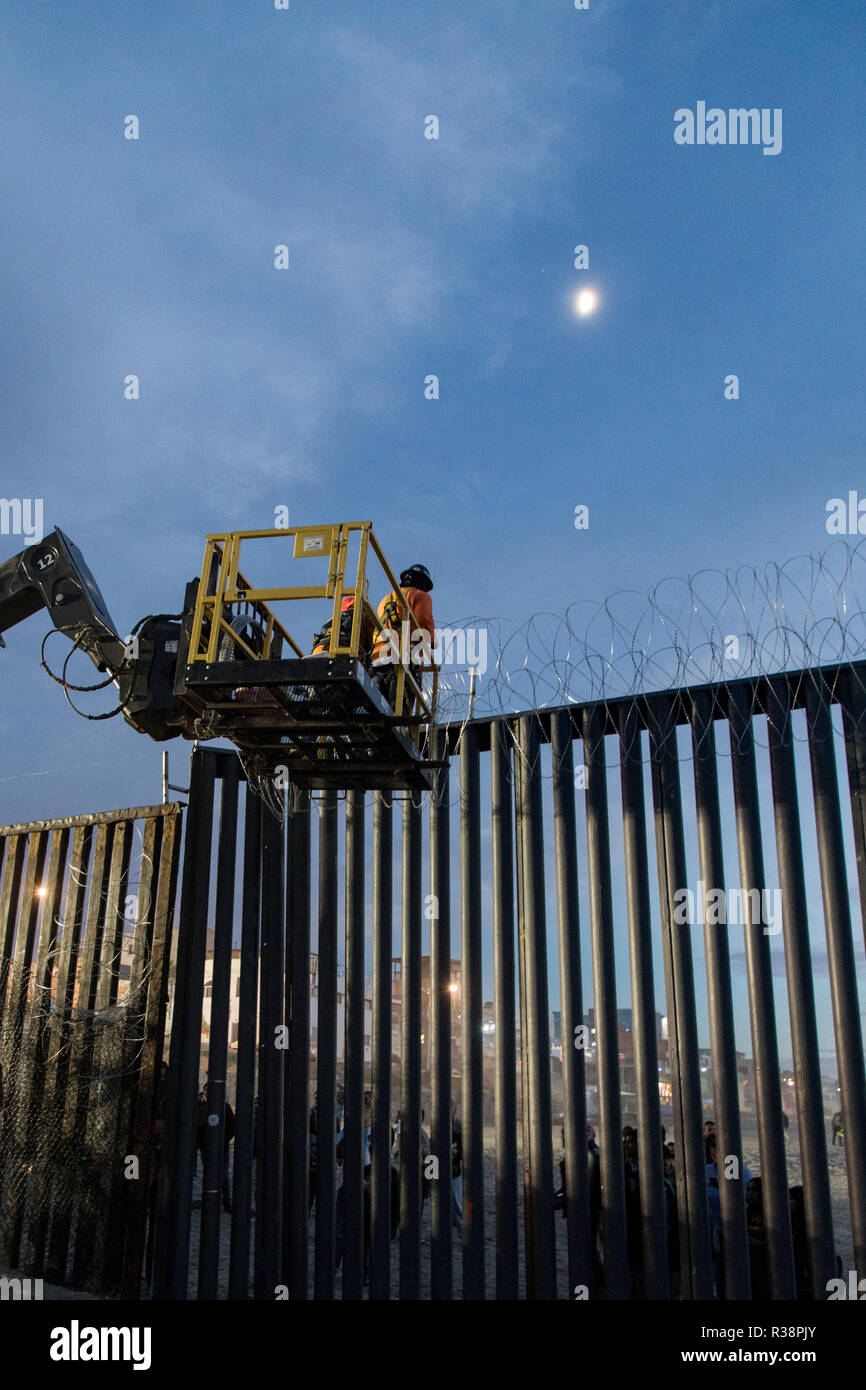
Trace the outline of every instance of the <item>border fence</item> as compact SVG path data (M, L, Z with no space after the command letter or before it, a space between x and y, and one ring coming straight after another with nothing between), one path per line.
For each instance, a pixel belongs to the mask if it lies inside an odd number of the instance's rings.
M452 755L429 794L289 791L283 817L245 785L236 754L198 747L192 754L167 1073L160 1107L164 1138L151 1215L146 1290L156 1299L464 1299L825 1297L845 1236L858 1277L866 1277L866 1092L852 899L866 918L866 662L492 718L440 728L434 756ZM56 1014L32 992L59 950L56 998L69 991L65 928L34 963L34 925L10 912L27 833L27 895L44 872L36 843L47 827L8 827L0 915L3 1017L35 1019L45 1057ZM843 1125L846 1212L831 1186L819 1030L819 954L828 988ZM792 1217L791 1160L780 1095L780 1018L790 1037L803 1220ZM700 1034L708 1036L720 1178L715 1220L707 1200ZM101 828L102 943L114 928L125 859ZM756 1287L756 1210L747 1202L743 1126L745 1109L756 1129L761 1185L759 1232L766 1289ZM745 975L751 1064L746 1108L735 1004L735 972ZM22 1182L6 1163L5 1259L14 1252ZM147 1031L152 1060L130 1115L153 1116L159 1040ZM617 992L631 1000L632 1075L624 1088ZM743 950L718 899L731 873L738 878ZM636 1122L635 1184L623 1171L624 1118ZM37 1234L23 1266L37 1274L41 1207L30 1205L23 1225ZM84 1125L99 1090L68 1097L65 1113ZM129 1241L128 1270L144 1250L139 1195ZM564 1149L564 1220L554 1202L558 1133ZM559 995L561 1056L552 1055L551 1002ZM87 1003L93 1017L112 1000L95 978ZM121 1194L117 1154L137 1152L126 1136L115 1150L111 1192ZM769 929L763 904L778 890L782 922ZM697 880L697 913L683 921L683 890ZM674 1160L666 1177L661 1125L673 1130ZM83 1253L71 1273L82 1274L93 1236L78 1222ZM462 1209L454 1207L455 1144L462 1175ZM228 1160L226 1101L234 1107L233 1156ZM85 944L81 968L111 955ZM34 1095L56 1084L44 1065ZM840 769L850 791L850 817L840 797ZM587 1121L597 1129L598 1151L588 1149ZM809 926L822 915L825 949ZM53 833L83 835L76 821ZM159 825L178 823L170 806Z
M866 1170L854 1161L866 1142L862 1037L832 707L842 707L860 902L865 901L863 667L845 667L453 725L438 734L453 766L437 773L425 819L421 799L375 792L371 811L360 793L295 794L284 825L247 792L242 850L237 840L239 769L233 756L200 749L193 760L181 921L155 1297L332 1298L404 1298L626 1297L748 1298L752 1295L728 924L705 924L706 999L719 1153L737 1159L737 1175L719 1184L720 1232L714 1247L708 1213L692 928L677 921L678 891L688 883L685 819L695 823L700 878L706 886L725 884L718 729L726 729L741 898L769 1294L778 1300L825 1288L836 1267L797 766L798 720L805 721L846 1152L851 1231L855 1265L866 1274ZM770 938L761 912L772 857L779 886L805 1218L805 1248L791 1217ZM624 868L634 1049L640 1200L630 1203L624 1184L612 843ZM231 1216L221 1210L232 927L239 894L241 915L234 1175ZM191 1208L207 932L214 932L200 1231L195 1269L190 1269ZM566 1222L556 1219L549 974L553 915L558 941ZM661 1047L665 1046L676 1159L674 1253L666 1226L659 1076ZM594 1210L586 1140L588 1066L595 1073L601 1190ZM315 1160L310 1151L311 1053L309 962L313 930L317 939ZM452 1091L459 1096L463 1193L462 1230L455 1236L452 1200ZM581 935L589 936L595 1040L592 1050L568 1045L584 1023ZM495 1046L492 1077L482 1034L485 951L492 955ZM757 751L768 757L775 844L768 845L761 820ZM371 1061L365 1070L365 931L372 937ZM657 1039L654 963L661 955L667 1046ZM338 1109L340 1003L344 1008L344 1102ZM394 1104L400 1111L398 1183L391 1163ZM611 807L611 773L619 766L621 834ZM683 785L683 735L691 743L692 794ZM553 830L553 892L546 876L544 844ZM420 1217L425 1170L429 1170L429 1230ZM654 842L659 898L652 909L650 854ZM400 961L399 1010L395 1017L391 963ZM589 923L581 921L579 874L586 878ZM459 936L459 992L455 994L452 942ZM345 960L345 1000L338 999L338 960ZM422 1109L429 1115L429 1153L422 1148ZM492 1145L485 1139L493 1083Z
M0 828L0 1260L50 1281L105 1294L139 1298L158 1139L158 1072L164 1034L172 922L180 844L180 807L166 804Z

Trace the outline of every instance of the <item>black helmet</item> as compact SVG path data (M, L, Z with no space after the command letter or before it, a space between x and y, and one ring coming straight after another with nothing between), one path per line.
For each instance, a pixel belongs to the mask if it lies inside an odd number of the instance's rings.
M433 591L433 582L425 565L415 564L403 571L400 576L400 587L413 587L426 592Z

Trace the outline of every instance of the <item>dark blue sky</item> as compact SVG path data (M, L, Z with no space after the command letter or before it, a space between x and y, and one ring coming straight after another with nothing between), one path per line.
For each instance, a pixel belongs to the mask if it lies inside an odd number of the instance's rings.
M273 525L274 508L287 504L293 523L372 518L394 564L420 558L436 575L437 615L528 616L704 569L760 565L826 546L826 501L863 483L863 9L857 4L595 0L581 13L566 0L295 1L282 13L267 0L60 5L5 2L0 53L0 278L4 331L0 378L3 496L44 498L46 530L58 524L81 546L123 634L145 612L177 610L208 531ZM121 724L84 724L37 667L44 624L37 618L7 634L0 822L159 800L159 750ZM769 158L757 146L683 147L674 143L674 111L696 106L782 108L783 151ZM577 318L571 297L587 284L601 297L595 316ZM590 270L573 269L575 244L589 245ZM290 247L290 270L274 270L274 246ZM573 528L575 504L590 506L589 530ZM140 376L140 400L123 398L127 373ZM139 116L140 140L123 139L126 115ZM740 400L724 400L727 374L740 377ZM439 376L440 400L424 400L424 378ZM22 548L18 537L2 535L0 560ZM423 138L428 114L440 119L439 141ZM182 779L187 749L176 743L171 756Z

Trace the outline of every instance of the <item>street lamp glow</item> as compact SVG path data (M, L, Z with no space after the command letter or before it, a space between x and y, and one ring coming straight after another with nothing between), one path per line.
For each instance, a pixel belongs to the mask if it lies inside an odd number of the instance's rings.
M583 316L591 315L596 309L598 302L598 297L595 291L589 288L580 290L575 296L574 303L575 309L578 315Z

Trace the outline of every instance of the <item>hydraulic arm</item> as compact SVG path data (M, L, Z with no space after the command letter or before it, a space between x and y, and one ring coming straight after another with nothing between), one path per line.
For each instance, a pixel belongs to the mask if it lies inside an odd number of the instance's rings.
M193 713L176 698L173 689L180 621L159 615L142 620L129 644L122 640L110 616L104 598L78 548L58 528L39 542L0 564L0 645L6 646L1 634L44 608L50 616L54 629L68 637L76 648L86 653L97 668L118 686L119 710L133 728L160 741L186 733L192 738ZM71 689L63 677L60 683Z

